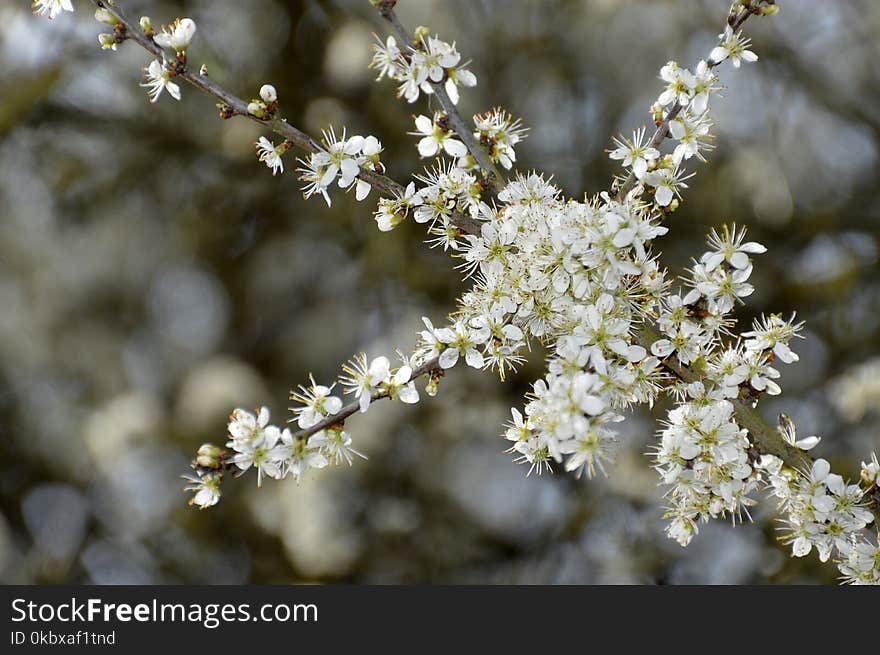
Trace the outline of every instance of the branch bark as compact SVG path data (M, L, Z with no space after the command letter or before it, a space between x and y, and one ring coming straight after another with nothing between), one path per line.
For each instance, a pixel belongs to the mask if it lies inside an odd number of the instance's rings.
M471 155L483 171L487 183L492 194L497 195L506 179L491 160L486 150L478 143L471 130L466 125L456 106L449 97L445 89L443 81L439 82L429 81L434 93L447 116L453 130L465 145ZM412 37L397 16L393 8L397 0L385 0L375 5L381 15L393 28L404 44L414 49L418 49L419 44L413 41Z
M339 412L328 417L312 426L293 433L293 438L306 439L322 430L344 423L345 419L358 412L360 408L359 402L355 400L341 408ZM425 375L442 372L439 362L439 357L434 357L413 370L408 382L412 382ZM373 401L391 397L387 392L380 392L372 396Z
M809 469L814 461L807 453L786 442L776 428L768 425L752 405L753 401L749 399L739 398L732 400L738 423L748 431L753 443L762 453L775 455L784 461L788 466L801 470ZM688 383L700 380L704 377L692 367L681 364L674 356L664 360L664 365L680 379ZM650 352L651 345L662 337L652 325L643 325L635 340Z
M229 109L230 116L243 116L263 126L286 139L296 148L307 153L316 153L324 150L321 144L307 134L290 124L282 117L277 115L269 119L260 119L247 111L248 103L217 84L206 76L191 70L184 65L177 73L176 77L182 79L194 87L218 100ZM125 27L125 38L139 45L157 59L162 60L165 52L152 38L144 34L136 23L132 23L117 5L106 0L92 0L94 5L107 10ZM405 187L391 178L371 170L361 167L358 177L368 183L382 195L393 198L404 194ZM469 234L480 234L480 222L456 210L451 220L454 225L463 232Z
M677 102L656 128L649 145L650 148L658 149L669 134L669 128L670 124L678 115L684 107ZM622 201L635 187L637 183L637 179L633 171L630 173L618 191L617 198ZM731 23L732 14L728 21L730 27L735 31L739 29L752 14L751 10L745 10L743 14L734 18ZM711 70L718 66L720 62L714 62L711 60L707 60L707 65Z

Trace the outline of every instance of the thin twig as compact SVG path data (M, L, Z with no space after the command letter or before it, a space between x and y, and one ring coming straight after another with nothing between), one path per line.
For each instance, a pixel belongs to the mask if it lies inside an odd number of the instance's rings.
M676 103L663 119L657 126L649 145L650 148L658 149L668 135L670 123L677 117L684 107L677 100ZM622 201L635 187L637 183L637 179L634 172L631 171L619 190L617 196L618 200ZM733 23L729 23L734 32L739 29L752 14L752 10L745 10L743 14L737 17ZM718 66L721 62L715 62L711 60L707 60L708 69L712 69Z
M323 430L343 423L345 419L359 411L360 407L359 401L356 400L341 408L339 412L329 416L308 428L302 429L292 434L294 438L307 440L311 436ZM434 357L413 370L407 383L414 381L422 376L442 371L439 364L439 357ZM376 392L372 397L373 401L390 397L389 391Z
M477 141L471 129L468 128L456 106L449 97L445 89L443 80L436 82L429 80L434 93L447 116L452 129L462 141L471 155L483 171L486 180L493 195L497 195L506 179L491 160L487 152ZM419 47L397 16L393 8L396 2L390 1L379 2L376 6L382 17L391 25L405 45L415 49Z
M296 148L309 153L316 153L324 150L320 143L279 116L266 119L262 119L249 113L246 101L221 87L206 76L191 70L184 65L175 67L176 77L184 80L201 91L215 98L227 108L229 116L243 116L282 136ZM108 10L125 28L125 38L134 42L146 50L157 59L164 60L164 50L150 37L144 34L138 25L131 22L117 5L104 0L92 0L96 6ZM361 168L357 176L378 190L382 194L391 198L403 196L405 190L404 186L387 176L366 168ZM480 222L456 210L451 218L452 224L466 234L479 234L481 226Z
M784 461L788 466L801 470L807 469L812 465L813 459L803 451L785 441L778 430L767 424L751 404L755 401L749 399L737 398L731 400L739 424L748 430L754 445L763 453L775 455ZM684 365L676 357L670 357L663 360L664 365L677 377L687 383L703 380L703 376L691 366ZM651 345L662 337L653 326L643 325L636 337L636 341L650 352Z

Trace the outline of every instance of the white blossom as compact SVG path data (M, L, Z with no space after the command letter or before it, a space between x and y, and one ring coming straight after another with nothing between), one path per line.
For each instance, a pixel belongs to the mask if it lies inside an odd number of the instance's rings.
M144 69L145 83L139 85L146 88L151 103L157 102L163 91L167 90L170 96L179 101L181 97L180 88L176 83L172 81L172 74L168 69L165 61L154 60Z
M160 47L173 49L179 53L185 51L190 44L196 31L196 24L191 18L178 18L170 25L163 27L162 30L154 35L153 39Z
M620 137L614 137L615 149L609 151L609 158L616 160L622 160L625 167L632 169L634 175L639 179L644 178L650 164L659 158L660 152L655 148L650 146L645 137L646 129L642 127L633 132L631 140Z
M459 158L467 155L467 149L461 141L451 136L451 132L441 127L438 122L444 114L437 112L433 120L421 114L415 118L416 131L410 134L423 137L418 141L418 150L421 157L433 157L444 151L450 156Z
M339 412L343 405L341 398L331 395L335 383L329 387L316 384L314 377L309 376L310 384L306 386L300 385L298 392L291 392L290 399L302 405L290 408L295 417L300 428L309 428L326 418Z
M362 354L350 361L343 369L347 376L341 380L348 393L353 393L358 400L361 412L366 412L370 405L373 395L390 380L390 363L387 357L381 356L368 362L366 355Z
M33 14L37 16L46 16L50 21L63 11L73 12L74 8L72 4L72 0L34 0L32 4Z
M286 141L277 146L265 137L260 137L255 145L259 161L264 162L272 171L273 176L279 172L283 173L284 169L282 155L290 148Z
M194 492L194 495L189 502L190 505L195 505L200 509L204 509L216 505L219 501L221 497L220 484L222 480L221 473L211 471L203 473L189 474L183 476L189 483L184 490Z
M710 55L710 59L717 63L729 58L735 67L739 68L742 62L752 62L757 61L758 56L748 49L750 45L750 39L743 36L741 32L734 33L729 25L719 37L721 41L720 45L713 49Z

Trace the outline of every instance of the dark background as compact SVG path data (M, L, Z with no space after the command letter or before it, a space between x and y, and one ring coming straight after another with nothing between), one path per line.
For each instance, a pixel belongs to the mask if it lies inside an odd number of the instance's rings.
M273 178L252 153L259 127L245 120L219 121L212 100L185 86L180 104L165 95L153 107L138 84L148 55L129 43L115 53L99 50L90 2L48 23L18 1L0 6L0 344L0 580L21 583L297 582L748 583L834 582L836 569L811 557L793 561L775 540L774 501L759 504L752 525L709 524L686 550L662 536L662 497L645 453L666 407L631 417L622 426L621 448L607 478L579 482L566 474L530 478L503 453L502 424L542 368L541 353L507 382L461 366L446 377L439 396L414 408L385 403L348 426L370 461L256 488L253 476L227 483L221 505L203 513L187 508L179 477L200 442L222 442L231 407L265 404L283 421L288 389L314 375L327 382L353 352L377 354L411 348L423 314L439 322L465 287L445 256L423 246L423 227L408 222L389 234L378 232L368 204L337 192L331 210L319 199L302 201L289 155L285 175ZM670 271L682 272L712 227L735 220L770 249L755 263L755 293L739 314L744 322L765 311L797 312L808 326L799 364L783 367L783 395L760 405L770 421L782 410L797 420L801 436L824 436L815 452L849 477L880 443L880 272L877 265L880 6L868 0L783 2L779 16L747 23L759 63L720 69L726 96L715 103L717 148L698 172L658 246ZM579 0L401 0L398 12L407 26L428 25L470 58L480 85L462 94L465 116L502 104L533 129L517 151L522 169L544 170L572 196L601 191L616 170L603 151L613 135L649 121L647 107L662 88L656 72L671 57L690 67L710 51L723 24L728 2ZM251 98L265 81L276 85L286 117L315 136L329 124L381 138L390 175L402 181L419 169L410 116L427 108L395 101L393 83L374 84L367 68L372 32L387 33L366 0L296 2L211 0L176 3L123 1L130 16L151 15L155 26L188 15L199 23L189 61L237 94Z

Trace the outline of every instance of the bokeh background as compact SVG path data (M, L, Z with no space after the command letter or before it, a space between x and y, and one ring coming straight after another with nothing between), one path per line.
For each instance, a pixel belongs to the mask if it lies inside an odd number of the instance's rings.
M509 381L462 367L446 377L439 396L412 408L389 403L349 422L357 444L370 460L257 489L253 477L227 482L220 506L200 513L187 507L179 477L200 442L222 442L230 408L266 404L284 418L289 389L313 373L326 382L353 352L386 353L411 347L423 314L441 321L464 286L445 256L422 245L422 227L407 223L388 235L377 232L369 207L337 192L333 207L302 199L291 170L274 179L253 155L259 127L245 120L220 121L212 101L186 86L179 104L166 95L153 107L138 84L147 55L128 43L115 53L99 50L90 2L50 23L31 16L27 0L6 1L0 7L0 346L0 579L7 583L481 582L502 583L832 583L837 571L812 557L793 561L775 539L773 501L762 502L749 525L712 523L685 550L663 536L661 490L645 456L665 407L628 418L609 477L580 482L567 475L529 476L506 455L500 428L542 366L540 353ZM796 311L808 326L799 364L783 367L783 396L760 404L771 422L781 410L795 418L802 433L824 436L816 452L851 477L880 441L880 311L878 138L880 134L880 4L866 0L783 2L779 16L747 23L761 62L740 69L722 68L725 97L716 103L717 148L699 172L660 244L670 270L682 271L711 227L736 219L770 249L755 265L755 293L740 314L743 322L764 311ZM615 170L603 152L615 133L646 123L648 105L661 89L656 72L670 57L691 66L711 49L728 8L726 0L400 0L399 13L407 26L428 25L470 57L480 86L462 95L465 116L503 104L533 129L518 153L522 167L547 171L572 196L601 191ZM157 25L190 15L200 26L189 59L241 96L253 97L262 83L273 82L290 121L313 134L331 124L379 136L391 174L401 180L419 169L410 116L427 110L395 101L393 84L374 84L366 66L373 32L386 32L366 0L195 0L184 2L125 0L129 15L149 14Z

